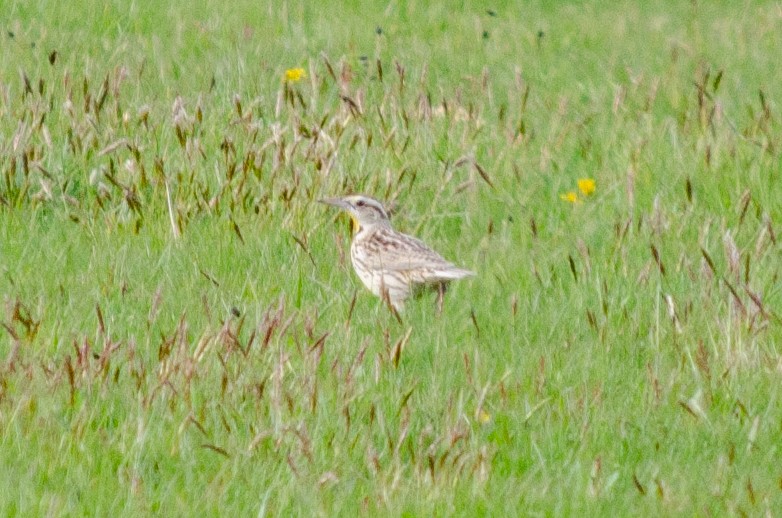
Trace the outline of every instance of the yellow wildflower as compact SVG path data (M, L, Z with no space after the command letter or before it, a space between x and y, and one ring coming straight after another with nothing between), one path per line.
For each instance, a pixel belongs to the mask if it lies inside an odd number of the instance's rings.
M575 204L575 203L579 202L578 196L576 192L572 191L562 194L560 194L560 198L564 201Z
M484 409L480 409L478 413L478 419L480 423L484 424L488 423L491 419L491 415L485 410Z
M293 68L285 70L285 80L289 82L297 82L306 77L306 71L302 68Z
M596 190L595 180L590 178L582 178L577 181L578 190L579 189L583 195L588 196L592 194Z

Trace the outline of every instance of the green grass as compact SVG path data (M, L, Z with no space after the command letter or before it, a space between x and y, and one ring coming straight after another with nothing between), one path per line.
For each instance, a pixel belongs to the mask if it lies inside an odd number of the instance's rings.
M325 8L316 2L174 2L157 9L140 2L11 2L0 6L0 377L0 509L2 515L456 515L759 515L782 507L780 352L782 303L779 236L782 211L780 16L779 5L692 2L434 5L416 0ZM364 192L396 204L394 223L479 275L452 285L440 318L429 296L409 304L400 323L359 283L348 261L349 223L315 200L348 192ZM597 191L573 204L561 199L582 178L595 179ZM285 84L284 72L302 66L307 78Z

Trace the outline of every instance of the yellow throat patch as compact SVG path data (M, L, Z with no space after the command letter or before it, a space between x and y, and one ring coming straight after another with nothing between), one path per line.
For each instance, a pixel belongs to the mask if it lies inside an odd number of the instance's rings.
M351 227L352 233L353 235L357 233L359 231L360 227L359 223L357 219L351 215L350 217L351 221Z

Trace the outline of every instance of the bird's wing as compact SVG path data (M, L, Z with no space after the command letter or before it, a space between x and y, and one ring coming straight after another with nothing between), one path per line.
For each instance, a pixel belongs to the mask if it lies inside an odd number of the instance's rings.
M414 237L399 233L392 236L378 235L377 254L372 254L369 260L370 267L395 272L429 272L425 276L430 281L453 279L464 277L474 273L468 270L460 269L427 246L424 242Z

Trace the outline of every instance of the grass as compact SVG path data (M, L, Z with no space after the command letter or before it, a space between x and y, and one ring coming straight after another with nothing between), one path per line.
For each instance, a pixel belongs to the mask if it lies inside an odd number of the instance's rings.
M782 505L780 374L779 222L782 217L779 38L782 16L776 4L684 3L466 4L451 8L413 1L324 8L317 3L173 2L158 11L137 3L4 2L0 11L0 294L0 472L2 515L184 515L381 514L392 515L733 515L772 513ZM408 305L401 324L361 286L348 263L348 222L315 202L319 197L362 191L396 204L395 226L419 236L479 276L453 285L439 319L427 297ZM583 177L595 180L596 191L586 197L576 186ZM306 78L284 83L286 69L304 67Z

